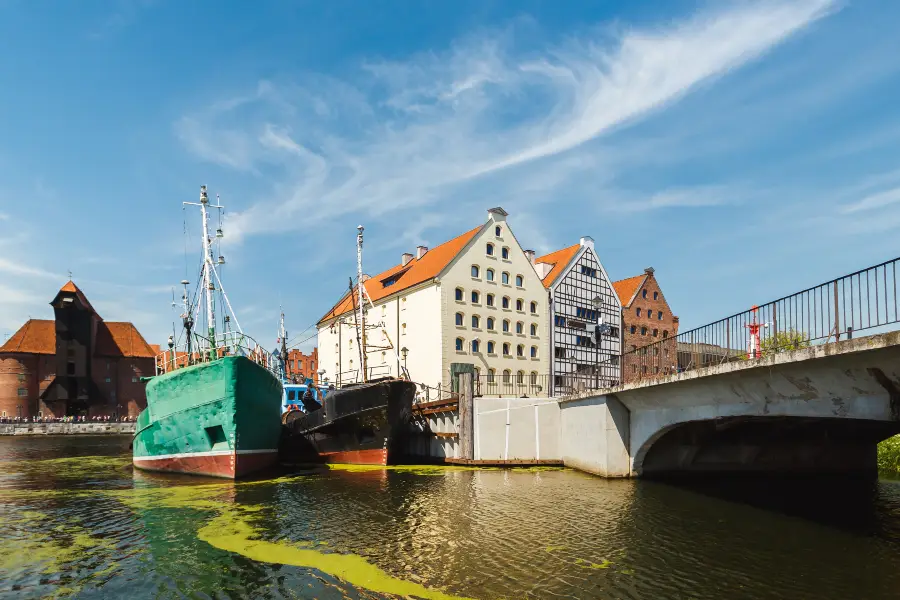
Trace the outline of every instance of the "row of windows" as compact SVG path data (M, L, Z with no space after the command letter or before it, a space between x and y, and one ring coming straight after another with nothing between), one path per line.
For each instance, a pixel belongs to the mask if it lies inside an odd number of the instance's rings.
M648 335L648 327L641 327L640 331L640 335ZM659 337L659 329L652 329L652 337ZM637 331L637 327L633 325L630 328L630 333L635 334ZM665 330L661 333L663 338L668 338L668 332L669 331Z
M495 270L489 267L485 272L485 279L490 282L495 281ZM471 276L474 278L480 278L480 267L477 265L471 265ZM501 282L504 284L509 285L510 281L510 273L504 271L501 274ZM515 275L515 283L516 287L524 287L524 279L522 275Z
M493 243L486 243L486 254L489 256L494 256L495 251L495 247ZM510 259L509 258L509 248L505 246L501 248L501 257L506 260ZM497 235L499 238L499 233Z
M496 383L496 370L492 368L488 370L487 377L487 383L490 384ZM506 384L510 384L512 375L511 371L507 369L502 372L502 382ZM520 370L516 374L516 384L525 384L525 372ZM537 385L538 381L538 374L535 370L530 373L530 381L531 385ZM476 375L478 375L477 370L476 368Z
M642 298L645 299L649 296L646 289L642 289ZM658 291L654 291L653 294L653 298L654 300L658 300L659 295Z
M481 299L481 293L477 290L472 290L470 298L472 303L479 304ZM485 304L491 307L495 306L495 295L491 293L485 294ZM459 302L463 302L465 297L464 289L460 288L456 288L455 293L455 300ZM520 312L524 312L524 300L520 298L515 300L515 309ZM509 309L511 301L510 297L504 296L501 301L501 305L503 309ZM538 310L538 302L532 301L529 306L531 314L536 315Z
M586 265L582 265L580 270L581 274L591 277L596 278L597 276L597 271L596 269Z
M465 318L463 313L459 312L455 314L455 325L459 327L465 326ZM477 329L481 327L481 317L478 315L472 315L471 320L471 327ZM486 320L486 330L494 330L496 323L495 318L489 316ZM505 318L502 322L502 332L510 332L511 321ZM524 334L524 324L521 320L516 323L516 333L520 334ZM530 325L530 335L534 336L538 336L538 326L535 322Z
M647 318L652 319L654 314L654 312L651 308L646 311ZM638 317L642 316L642 310L639 306L635 309L636 313L637 318ZM657 311L656 313L658 321L663 319L663 311Z
M455 341L455 348L457 352L464 352L466 349L466 343L463 337L458 337ZM480 340L475 339L470 342L470 349L472 353L481 353L481 344ZM511 344L506 342L501 345L502 351L502 355L506 357L512 356L511 351ZM487 354L496 354L496 345L494 341L490 340L486 344L486 350ZM516 356L521 357L525 357L525 346L521 344L516 346ZM538 358L538 350L537 346L531 346L529 353L530 358Z

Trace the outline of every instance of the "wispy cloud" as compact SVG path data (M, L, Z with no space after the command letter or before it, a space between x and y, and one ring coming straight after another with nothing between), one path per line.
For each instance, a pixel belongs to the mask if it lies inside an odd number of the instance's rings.
M757 58L833 10L836 4L827 0L804 0L733 4L660 28L608 30L537 50L517 46L515 36L493 31L470 39L446 52L418 55L401 62L369 61L353 83L312 74L289 83L263 82L255 92L215 102L207 109L191 113L176 123L176 133L188 149L200 158L234 169L263 175L275 183L248 208L230 217L231 236L302 229L309 224L354 212L383 217L399 209L427 206L445 215L459 209L475 180L482 189L502 188L507 197L525 196L537 188L544 197L563 188L586 196L610 175L602 160L610 151L593 142L675 102L704 85ZM707 207L724 201L711 190L675 190L636 201L631 210Z
M4 272L12 275L28 277L34 277L38 278L59 280L62 277L58 274L11 260L0 257L0 272Z

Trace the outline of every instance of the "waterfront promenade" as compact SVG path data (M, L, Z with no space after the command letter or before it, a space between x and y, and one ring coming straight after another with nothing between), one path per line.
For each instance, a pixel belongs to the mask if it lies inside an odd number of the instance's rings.
M20 423L0 423L0 435L14 436L33 435L98 435L121 434L133 434L135 429L135 422L54 422Z

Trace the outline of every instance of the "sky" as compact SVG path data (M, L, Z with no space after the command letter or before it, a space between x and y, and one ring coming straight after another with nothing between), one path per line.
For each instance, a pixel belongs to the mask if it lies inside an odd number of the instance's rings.
M433 247L485 221L487 208L501 205L520 244L543 254L593 236L603 266L614 280L629 277L652 265L670 305L686 330L897 256L900 220L900 3L887 0L639 1L296 1L0 0L0 327L0 341L31 318L53 318L49 302L70 273L104 319L133 321L150 343L164 343L179 312L171 307L173 286L186 277L194 284L200 256L199 214L182 210L182 201L196 201L202 183L225 204L223 282L243 329L273 347L282 306L291 341L308 350L315 344L313 325L342 294L355 270L356 225L366 226L365 271L376 275L422 244Z

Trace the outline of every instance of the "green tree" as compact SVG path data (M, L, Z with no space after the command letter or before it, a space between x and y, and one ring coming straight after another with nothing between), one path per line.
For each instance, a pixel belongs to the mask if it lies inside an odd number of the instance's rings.
M785 331L779 331L772 335L766 336L761 342L761 351L764 356L777 353L810 347L810 341L808 335L792 328Z

